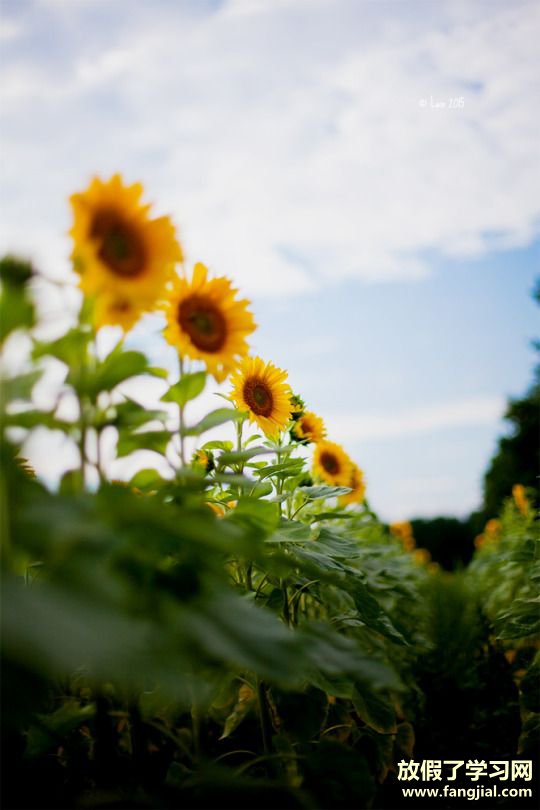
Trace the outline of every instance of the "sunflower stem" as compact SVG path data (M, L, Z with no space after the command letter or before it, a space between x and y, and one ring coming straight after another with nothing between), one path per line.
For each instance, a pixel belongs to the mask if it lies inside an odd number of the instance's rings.
M179 431L181 467L186 467L185 447L184 440L184 430L185 426L184 415L184 406L179 403ZM184 372L184 366L183 359L179 354L179 378L182 379Z
M264 753L267 754L270 752L270 742L271 738L269 714L264 684L257 677L257 693L259 712L260 723L262 740Z

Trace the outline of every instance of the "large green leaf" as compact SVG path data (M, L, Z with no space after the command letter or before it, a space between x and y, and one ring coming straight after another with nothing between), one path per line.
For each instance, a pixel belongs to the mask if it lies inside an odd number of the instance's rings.
M174 383L161 398L161 401L168 402L174 402L180 406L184 406L190 401L194 399L201 394L204 389L206 382L206 373L202 371L183 375L178 382Z
M194 426L184 428L183 433L184 436L197 436L213 428L230 421L238 421L244 418L243 414L231 408L221 408L213 411L208 414L196 424Z
M117 445L117 456L120 458L142 449L153 451L163 455L168 444L171 438L171 432L164 430L147 431L134 433L120 433Z
M131 378L145 373L148 369L148 362L145 356L140 352L123 350L122 345L118 344L108 356L96 366L92 373L87 375L85 382L86 392L95 399L100 392L107 392L112 390L121 383Z

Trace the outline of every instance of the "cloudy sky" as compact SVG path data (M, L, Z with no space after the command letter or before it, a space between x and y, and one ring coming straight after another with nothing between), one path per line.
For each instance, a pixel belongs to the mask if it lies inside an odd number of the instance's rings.
M68 194L84 188L94 173L105 177L119 169L129 181L142 180L159 213L172 214L189 260L202 260L217 274L229 274L252 300L260 329L253 341L255 351L289 369L292 384L327 421L331 437L343 442L365 470L372 505L386 519L443 513L463 515L479 504L482 473L505 426L501 418L507 397L521 395L531 380L537 311L530 297L540 258L539 56L540 6L539 2L368 0L3 0L0 24L2 195L0 248L29 254L49 277L68 276ZM155 333L160 326L150 321L130 338L167 362Z

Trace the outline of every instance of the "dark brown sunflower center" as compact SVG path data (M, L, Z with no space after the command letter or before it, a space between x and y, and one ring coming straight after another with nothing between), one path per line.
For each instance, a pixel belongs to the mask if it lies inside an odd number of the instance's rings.
M253 413L260 416L268 417L272 414L274 401L272 393L267 383L263 380L257 378L247 379L244 385L243 394L245 401Z
M312 424L308 419L304 418L301 422L301 429L305 436L309 435L313 433L314 429Z
M144 271L146 260L146 250L140 235L134 226L115 211L103 210L97 212L92 222L89 235L98 242L98 255L101 260L114 274L124 277L137 277Z
M324 470L331 475L339 473L340 469L340 465L338 459L331 453L327 452L323 452L320 457L320 463Z
M222 349L227 337L227 324L222 313L213 302L202 296L194 295L182 301L178 309L178 320L181 327L190 337L193 344L200 350L211 353L217 352Z

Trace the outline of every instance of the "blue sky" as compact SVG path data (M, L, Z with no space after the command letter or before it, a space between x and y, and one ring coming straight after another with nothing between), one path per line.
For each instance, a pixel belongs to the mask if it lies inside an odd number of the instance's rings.
M127 180L142 180L157 211L173 215L189 261L204 260L215 274L228 274L252 300L259 325L253 349L289 369L292 384L326 420L332 438L343 442L365 470L372 504L386 520L441 513L464 514L479 503L482 473L505 426L501 418L507 397L521 395L531 381L538 310L531 298L540 252L540 155L538 133L540 7L534 2L391 0L226 0L219 2L150 0L3 0L0 27L3 178L0 248L29 254L51 279L69 278L68 194L85 187L91 175L122 171ZM167 359L148 322L130 339ZM30 448L38 468L46 475L50 449L36 441Z

